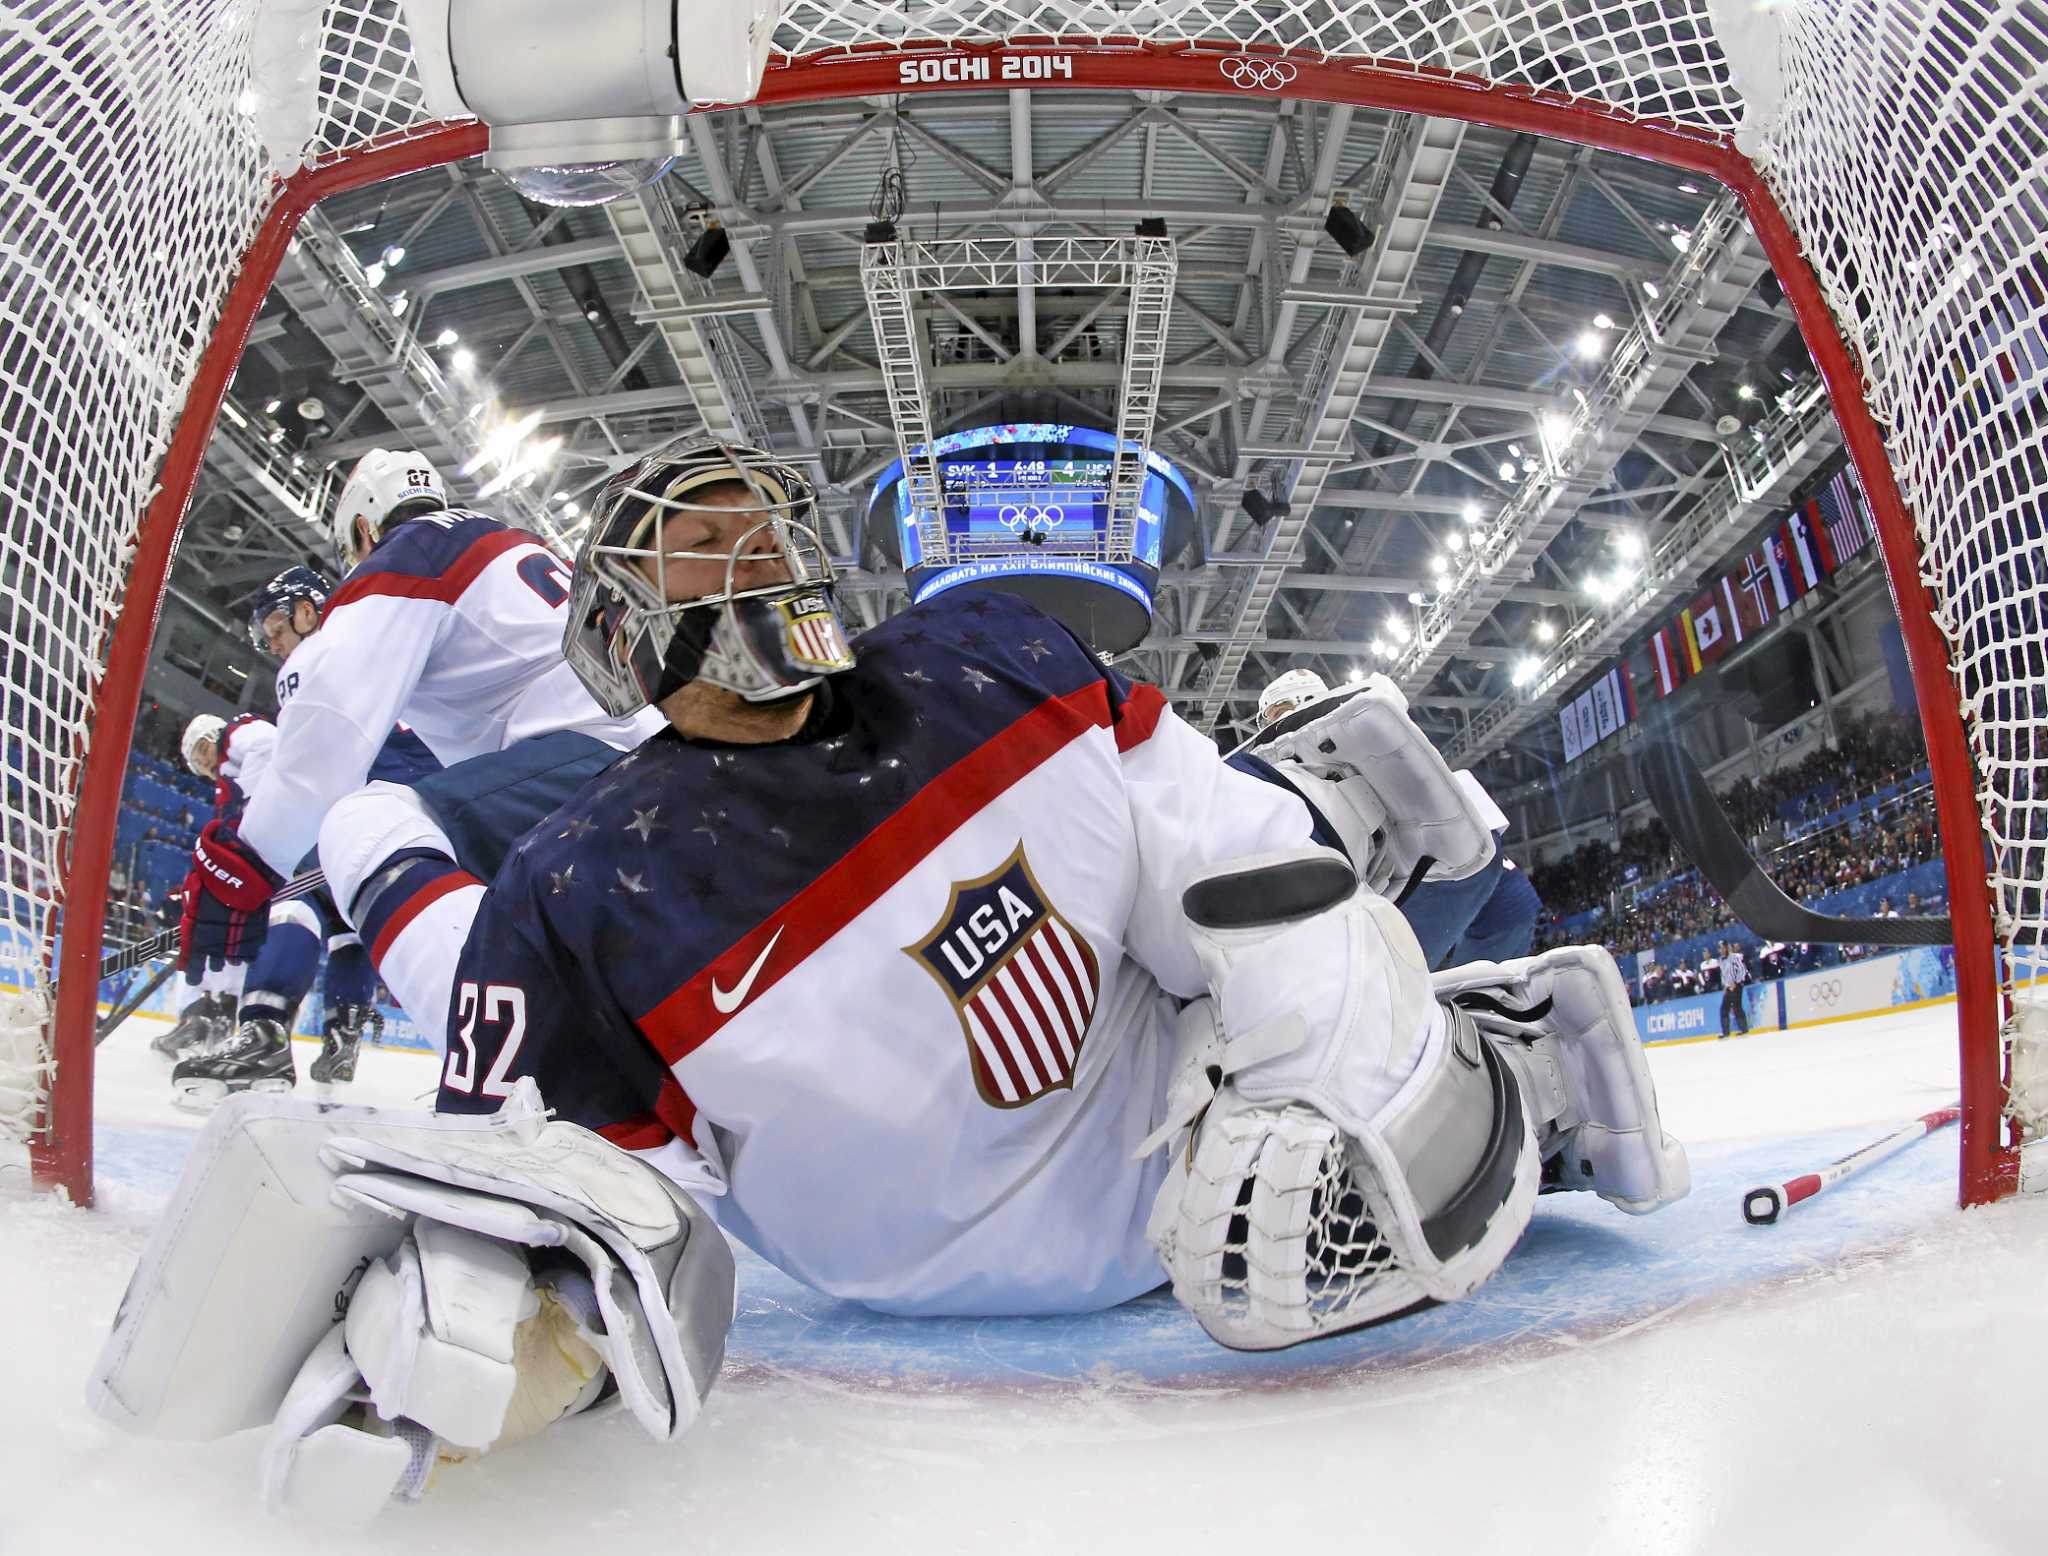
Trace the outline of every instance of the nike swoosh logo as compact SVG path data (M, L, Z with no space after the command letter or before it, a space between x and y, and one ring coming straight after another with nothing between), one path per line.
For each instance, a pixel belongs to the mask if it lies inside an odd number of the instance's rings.
M720 1014L730 1015L744 1003L779 939L784 926L778 926L773 936L736 985L729 990L721 989L714 977L710 989L712 1004Z

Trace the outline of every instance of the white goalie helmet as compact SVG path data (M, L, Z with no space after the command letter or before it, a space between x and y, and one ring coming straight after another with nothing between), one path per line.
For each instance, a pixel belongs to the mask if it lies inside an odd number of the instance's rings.
M188 723L181 738L181 754L188 768L200 777L213 778L214 772L201 766L197 758L202 744L211 743L217 748L218 738L227 721L216 715L203 713L195 716Z
M416 450L372 449L359 459L339 493L330 521L330 530L343 572L353 569L368 553L358 537L357 520L367 520L374 532L381 532L400 508L417 503L424 512L447 507L446 487L432 463Z
M1263 728L1276 722L1298 708L1328 695L1329 687L1315 672L1305 669L1296 669L1285 672L1268 685L1260 695L1258 711L1258 724Z

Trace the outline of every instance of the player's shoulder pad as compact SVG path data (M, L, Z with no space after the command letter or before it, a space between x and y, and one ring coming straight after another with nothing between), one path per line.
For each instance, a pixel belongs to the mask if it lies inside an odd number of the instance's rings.
M259 725L268 725L269 721L255 712L243 712L229 719L223 726L216 740L218 758L223 761L227 759L232 742L237 734Z
M359 599L378 596L454 602L493 559L522 546L540 544L537 537L485 514L463 509L448 509L412 518L392 529L366 559L351 571L327 602L327 614Z

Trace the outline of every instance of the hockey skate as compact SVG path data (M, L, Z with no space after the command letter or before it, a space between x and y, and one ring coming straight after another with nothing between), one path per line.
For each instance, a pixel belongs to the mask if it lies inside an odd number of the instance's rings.
M282 1023L264 1018L245 1022L228 1041L212 1051L180 1062L172 1072L174 1099L180 1106L207 1111L233 1093L245 1091L285 1092L294 1088L295 1076L289 1035Z
M185 1006L176 1024L151 1040L151 1048L174 1061L184 1056L204 1051L229 1032L234 1012L234 1004L231 995L203 994Z
M347 1083L353 1080L359 1047L366 1028L374 1028L373 1041L382 1038L383 1016L374 1006L345 1003L335 1007L325 1022L321 1050L310 1066L310 1078L317 1083Z

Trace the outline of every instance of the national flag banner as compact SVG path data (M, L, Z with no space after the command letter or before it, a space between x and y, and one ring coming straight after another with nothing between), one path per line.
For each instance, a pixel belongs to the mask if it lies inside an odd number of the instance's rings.
M1745 629L1738 603L1733 574L1725 574L1719 582L1725 613L1723 619L1734 641L1739 644L1745 638Z
M1650 653L1659 695L1663 697L1671 696L1685 677L1682 667L1683 656L1674 642L1671 628L1667 626L1658 629L1649 640Z
M1825 574L1818 551L1812 540L1810 522L1804 513L1793 513L1780 527L1780 534L1784 537L1788 557L1798 584L1798 592L1802 595L1818 586Z
M1575 700L1574 707L1579 723L1581 748L1589 750L1598 743L1600 736L1593 707L1592 694L1588 691Z
M1846 466L1818 493L1812 506L1821 536L1825 538L1834 566L1838 567L1873 543L1875 536L1869 507L1851 466Z
M1796 597L1791 587L1789 560L1776 532L1766 537L1758 553L1769 579L1775 611L1780 612L1788 608Z
M1682 652L1681 659L1688 675L1696 675L1703 669L1692 610L1689 608L1680 612L1675 624Z
M1638 716L1637 702L1632 677L1624 671L1616 671L1618 697L1623 723L1634 722Z
M1613 735L1619 727L1613 688L1610 678L1604 677L1595 683L1590 692L1595 719L1597 738L1603 741Z
M1715 590L1708 590L1694 599L1686 613L1698 657L1701 662L1712 662L1725 654L1730 644L1727 628L1722 616L1722 606Z
M1584 747L1580 739L1579 726L1575 707L1568 704L1560 710L1559 717L1566 761L1576 761L1583 753Z
M1737 577L1736 594L1737 617L1745 634L1758 631L1772 619L1776 594L1770 575L1766 550L1747 555Z

